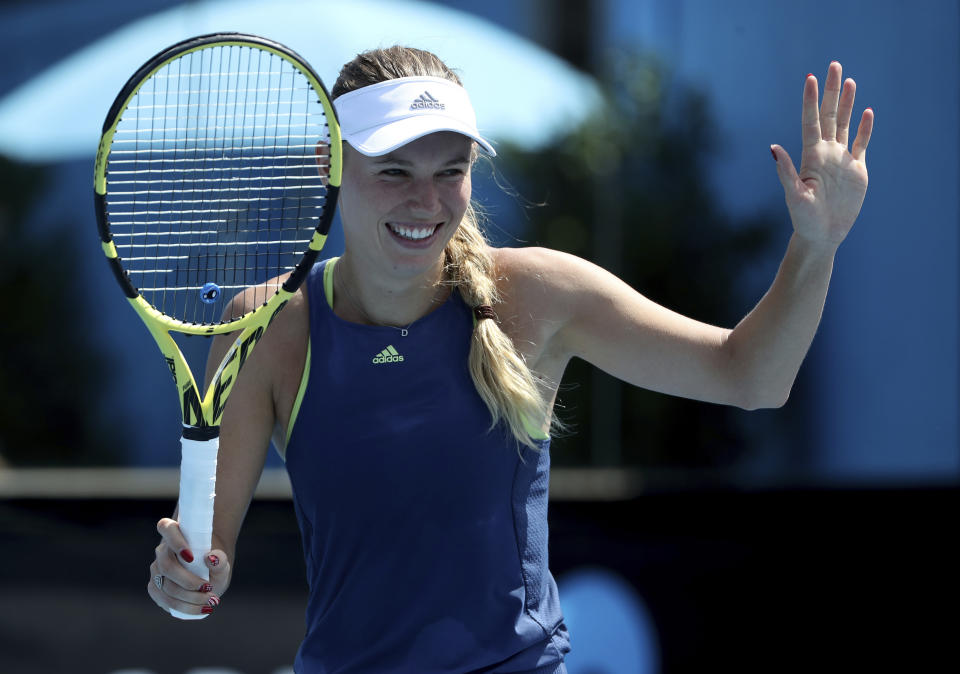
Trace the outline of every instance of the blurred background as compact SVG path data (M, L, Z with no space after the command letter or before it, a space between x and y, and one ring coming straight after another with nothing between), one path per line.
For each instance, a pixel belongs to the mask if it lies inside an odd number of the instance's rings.
M288 671L300 637L306 589L298 535L281 460L272 455L240 541L237 575L219 615L200 624L181 624L158 612L144 593L156 519L170 512L176 497L179 412L160 353L124 300L98 250L91 190L94 153L105 114L124 81L150 56L179 39L220 30L254 32L286 44L308 59L330 87L340 66L360 50L397 43L431 49L459 71L500 156L476 167L475 196L489 216L488 233L501 246L545 245L592 259L658 303L705 322L732 327L758 302L774 277L792 231L768 145L779 142L799 165L801 91L808 71L822 83L831 59L858 83L854 120L872 106L877 121L867 158L871 184L858 223L839 251L822 323L786 407L752 412L672 398L621 384L580 361L570 365L557 408L571 432L553 441L550 558L573 639L570 673L698 671L715 665L782 670L845 659L851 664L902 658L915 669L956 653L948 644L960 623L933 615L939 604L956 605L958 556L952 550L960 482L958 333L960 8L956 0L812 0L801 4L768 0L486 0L227 1L0 0L0 295L11 304L0 322L0 667L2 672L277 672ZM202 363L207 344L199 338L187 346ZM338 254L342 241L336 225L326 252Z

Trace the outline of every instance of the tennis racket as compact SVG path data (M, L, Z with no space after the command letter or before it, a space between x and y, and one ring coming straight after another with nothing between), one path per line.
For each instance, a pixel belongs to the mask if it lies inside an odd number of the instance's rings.
M334 110L321 79L301 57L280 44L254 35L223 33L191 38L160 52L140 68L123 87L106 116L96 160L94 185L97 221L104 254L127 299L154 337L178 389L182 415L179 523L192 551L207 551L211 545L219 421L242 366L274 318L300 286L323 246L334 215L341 174L342 145ZM210 336L237 333L203 395L173 334ZM209 578L201 556L186 567L204 579ZM177 617L187 619L206 617L173 612Z

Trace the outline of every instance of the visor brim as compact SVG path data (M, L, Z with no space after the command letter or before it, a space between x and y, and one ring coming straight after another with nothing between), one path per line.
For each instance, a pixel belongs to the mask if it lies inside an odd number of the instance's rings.
M492 145L474 129L459 123L454 119L446 116L416 115L352 133L343 135L343 139L359 152L367 156L381 156L397 149L413 141L433 133L445 131L458 133L476 141L482 151L493 158L497 154Z

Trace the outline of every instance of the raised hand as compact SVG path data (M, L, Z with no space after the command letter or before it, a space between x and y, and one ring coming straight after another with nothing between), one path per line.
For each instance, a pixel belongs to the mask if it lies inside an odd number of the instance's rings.
M829 66L822 103L818 112L818 84L815 76L808 74L804 86L802 112L802 137L803 147L799 174L788 154L779 144L771 146L796 234L811 242L837 246L844 240L858 215L866 193L868 178L865 155L872 131L874 119L873 109L864 110L852 148L848 149L848 136L856 89L855 80L848 78L841 89L842 68L840 63L832 62Z

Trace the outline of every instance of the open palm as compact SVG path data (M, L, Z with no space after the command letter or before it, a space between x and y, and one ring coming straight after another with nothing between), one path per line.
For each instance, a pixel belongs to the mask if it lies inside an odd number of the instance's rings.
M848 151L849 129L856 89L854 80L848 78L841 89L842 66L837 61L829 65L821 107L818 112L818 88L816 76L808 75L804 85L802 112L802 135L803 147L799 174L788 154L780 145L771 145L795 231L799 236L814 242L839 245L849 232L861 209L868 183L865 155L873 128L874 114L869 108L863 113L852 148Z

